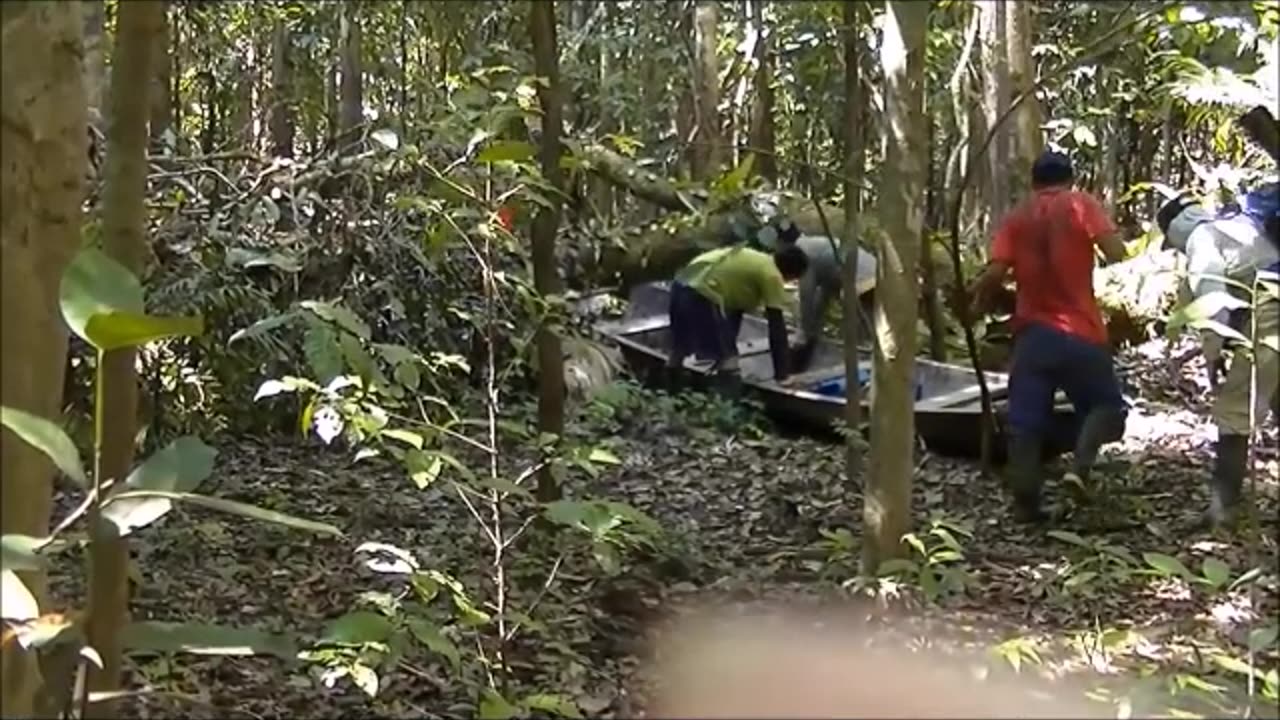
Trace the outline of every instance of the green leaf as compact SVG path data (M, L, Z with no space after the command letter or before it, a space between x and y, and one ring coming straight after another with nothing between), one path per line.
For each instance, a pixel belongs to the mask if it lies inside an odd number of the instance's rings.
M241 329L232 334L228 341L229 346L240 340L261 336L276 328L284 326L297 319L298 315L296 311L291 311L258 320L249 326Z
M99 250L90 248L81 251L67 268L60 286L60 305L63 316L72 331L100 351L140 345L165 337L201 335L204 321L198 316L186 317L157 317L144 314L143 291L137 278L126 268Z
M1270 625L1265 627L1255 628L1250 632L1248 639L1248 645L1251 650L1255 652L1259 652L1272 648L1275 644L1280 633L1280 626L1274 625Z
M0 537L0 549L2 553L0 557L0 568L17 571L24 570L38 570L45 566L44 558L37 554L39 550L49 544L50 540L46 538L38 538L21 534L6 534Z
M525 698L520 704L529 711L539 711L549 713L567 718L579 719L584 717L574 701L562 695L548 694L534 694Z
M140 490L123 492L107 498L107 503L114 503L136 498L157 497L183 501L219 511L316 533L342 537L342 531L330 524L307 520L282 513L227 499L190 493Z
M104 351L145 345L158 340L175 337L197 337L203 333L203 320L201 316L155 316L123 312L113 312L94 315L85 326L86 339L97 348Z
M390 619L378 613L367 611L353 611L336 619L330 623L321 639L322 644L359 644L385 642L392 634L394 627Z
M1072 134L1073 138L1078 145L1091 148L1097 146L1097 138L1093 131L1087 127L1082 125L1078 125L1073 128Z
M332 322L347 331L366 341L370 338L371 332L368 325L349 309L341 305L315 301L303 301L298 306L310 311L322 319Z
M461 668L461 655L455 644L443 634L439 627L425 618L417 617L412 617L407 620L407 627L414 638L430 651L445 658L449 663L455 673Z
M503 161L517 162L527 160L533 157L536 151L533 145L527 142L519 141L499 140L490 143L487 147L476 155L475 161L481 163L491 163Z
M379 678L376 672L368 666L362 663L355 663L348 667L348 675L354 684L366 694L370 698L376 697L379 686Z
M343 372L344 367L336 334L329 326L314 320L308 326L303 337L302 347L304 356L317 381L322 384L326 384Z
M31 620L39 616L39 608L36 599L18 575L12 570L6 568L0 571L0 613L4 620L21 621Z
M429 455L415 450L405 454L405 464L411 479L420 490L425 489L437 480L443 468L444 462L443 458L438 454Z
M397 440L411 446L417 450L421 450L424 445L424 439L420 434L401 429L392 428L381 430L381 436Z
M485 688L482 692L477 714L478 720L508 720L520 716L520 709L514 706L495 690L491 688Z
M216 451L192 435L177 439L148 458L131 473L120 491L108 497L104 504L102 515L114 524L122 538L135 530L149 525L172 510L172 500L162 497L141 497L117 500L118 495L131 491L148 490L186 493L194 489L212 473Z
M0 410L0 423L28 444L42 452L52 460L56 467L74 481L83 489L88 489L90 485L89 481L80 463L79 455L74 443L60 427L45 419L11 407L3 406Z
M187 653L201 655L226 655L241 656L270 655L290 661L296 658L298 651L292 636L247 628L197 623L179 623L152 621L131 622L124 630L122 639L126 649L136 652L175 653Z
M60 284L60 305L63 316L71 330L84 340L93 344L86 331L89 321L96 315L114 312L125 312L140 314L144 313L144 299L143 290L137 277L126 268L100 250L93 248L86 248L77 254L65 271Z
M604 448L597 447L592 449L589 454L587 460L593 463L615 465L619 465L623 463L617 456L610 451Z
M1176 576L1189 581L1193 576L1181 561L1172 556L1160 553L1149 552L1143 554L1144 561L1150 566L1165 576Z
M1210 557L1205 559L1202 564L1202 575L1209 584L1216 588L1226 585L1231 580L1231 571L1229 566L1219 559Z
M1087 541L1082 537L1074 532L1058 530L1049 530L1046 534L1050 537L1080 547L1088 547Z

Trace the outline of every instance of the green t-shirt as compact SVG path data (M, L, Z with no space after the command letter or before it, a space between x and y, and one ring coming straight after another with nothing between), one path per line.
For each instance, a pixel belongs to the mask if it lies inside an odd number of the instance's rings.
M783 309L786 303L785 283L771 255L757 250L738 246L730 246L708 251L698 256L677 274L676 278L727 310L748 312L759 307Z

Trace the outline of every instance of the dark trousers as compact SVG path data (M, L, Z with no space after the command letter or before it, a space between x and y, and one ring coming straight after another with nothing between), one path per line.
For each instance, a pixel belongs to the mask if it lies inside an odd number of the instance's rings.
M1052 419L1055 393L1061 388L1073 404L1078 418L1084 420L1095 408L1114 408L1122 413L1127 412L1109 349L1047 326L1031 324L1018 331L1015 339L1014 352L1009 384L1009 422L1012 435L1026 437L1043 437Z
M720 366L737 355L737 339L742 319L742 312L724 313L716 304L686 284L676 281L672 285L669 303L669 315L671 339L671 351L668 364L675 367L690 355L710 360Z

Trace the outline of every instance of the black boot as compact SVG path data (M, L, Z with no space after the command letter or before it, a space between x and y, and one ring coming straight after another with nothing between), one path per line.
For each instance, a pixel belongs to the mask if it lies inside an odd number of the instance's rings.
M1015 517L1019 522L1040 523L1049 519L1042 507L1043 477L1041 447L1042 443L1039 437L1015 436L1010 439L1008 463L1006 470L1007 479L1014 502L1013 508Z
M673 365L667 364L659 369L659 384L661 389L670 394L678 394L683 388L683 367L680 365Z
M1104 407L1093 409L1083 420L1075 446L1072 469L1064 476L1064 482L1069 486L1078 486L1079 490L1088 492L1090 475L1097 458L1100 449L1104 444L1118 440L1123 436L1125 424L1125 413L1121 408Z
M1236 521L1238 516L1243 480L1246 473L1248 454L1248 436L1225 434L1220 436L1217 442L1213 474L1210 480L1210 504L1206 519L1211 527L1231 527Z

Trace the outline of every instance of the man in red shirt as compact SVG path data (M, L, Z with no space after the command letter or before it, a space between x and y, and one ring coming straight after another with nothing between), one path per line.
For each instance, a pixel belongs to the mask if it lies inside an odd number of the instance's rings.
M1098 246L1112 263L1123 259L1126 252L1111 220L1096 198L1072 188L1073 170L1069 159L1058 152L1044 152L1032 166L1032 194L1002 221L994 237L991 261L972 288L975 310L983 310L1011 270L1016 287L1016 305L1013 319L1014 347L1009 386L1009 454L1007 471L1018 519L1037 522L1048 518L1041 507L1042 480L1042 439L1052 417L1055 392L1064 390L1082 420L1071 473L1080 484L1085 484L1101 445L1122 437L1127 411L1115 373L1105 327L1093 291L1094 248Z

